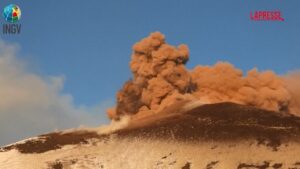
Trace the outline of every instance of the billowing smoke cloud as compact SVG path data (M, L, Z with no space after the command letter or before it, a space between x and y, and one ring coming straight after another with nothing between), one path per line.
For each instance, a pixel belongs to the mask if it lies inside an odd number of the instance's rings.
M273 72L269 71L260 73L255 69L248 72L247 76L243 77L242 72L234 67L228 63L219 63L212 67L205 67L198 66L192 71L193 79L199 87L197 91L194 94L198 99L203 100L207 99L208 101L213 103L220 102L228 101L235 102L248 105L252 105L258 107L278 111L288 111L288 107L290 102L291 95L285 85L283 79L277 76Z
M130 67L133 74L133 79L125 83L122 90L117 93L117 106L115 111L111 110L108 113L110 118L116 118L121 115L128 114L134 114L141 110L158 110L164 99L173 95L180 95L191 92L193 86L192 82L192 78L189 72L185 69L184 64L189 60L189 51L187 45L179 45L178 47L174 47L165 43L165 38L161 33L155 32L148 37L137 43L133 47L133 52L132 59L130 63Z
M82 106L78 107L73 104L71 95L63 94L62 91L64 78L60 76L56 77L41 76L29 70L24 62L19 60L16 56L17 47L9 44L7 44L0 40L0 122L0 145L17 141L26 137L30 137L47 132L51 132L56 129L62 129L74 127L78 127L81 125L97 126L101 123L101 119L106 119L101 116L101 111L105 111L106 106L110 106L113 104L109 102L90 107Z
M196 66L192 71L185 69L185 64L189 58L189 48L185 45L180 45L176 47L170 45L165 42L165 36L158 32L156 32L138 42L133 47L133 52L130 67L133 75L133 79L126 82L122 89L117 93L117 104L115 108L108 110L108 116L113 119L117 119L123 115L141 113L147 110L157 112L168 105L179 99L194 100L199 100L206 103L213 103L229 101L241 104L249 105L265 109L288 113L300 114L299 93L300 86L299 73L295 73L287 76L279 76L271 71L260 72L256 69L250 70L245 77L241 70L237 69L231 64L224 62L220 62L213 66Z

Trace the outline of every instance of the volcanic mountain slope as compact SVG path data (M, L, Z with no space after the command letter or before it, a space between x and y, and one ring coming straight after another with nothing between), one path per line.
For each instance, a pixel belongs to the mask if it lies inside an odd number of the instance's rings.
M300 118L292 115L284 114L232 103L223 103L204 105L187 102L173 105L163 110L159 116L148 116L132 118L126 126L110 133L97 130L87 129L50 133L9 145L0 149L0 169L30 169L34 168L65 169L81 168L126 169L222 169L300 169Z

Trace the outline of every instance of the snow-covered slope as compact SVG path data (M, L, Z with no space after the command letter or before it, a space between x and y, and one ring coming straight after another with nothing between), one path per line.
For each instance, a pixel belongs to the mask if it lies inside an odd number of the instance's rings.
M89 168L118 169L218 169L277 169L281 168L300 169L300 118L290 115L286 115L231 103L220 103L208 105L178 105L182 108L174 107L168 109L166 113L158 118L143 117L132 120L127 126L111 132L102 132L95 129L87 129L50 133L0 148L0 169L38 169L42 168L65 169ZM184 107L190 107L186 112L182 113Z

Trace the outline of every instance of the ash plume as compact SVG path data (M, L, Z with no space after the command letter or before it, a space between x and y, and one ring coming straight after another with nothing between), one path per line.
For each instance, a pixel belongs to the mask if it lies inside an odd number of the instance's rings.
M284 76L280 76L271 71L260 72L255 68L250 70L245 77L242 71L227 62L219 62L213 66L197 66L192 70L186 70L185 65L189 58L189 50L187 46L183 44L176 47L166 43L164 35L159 32L154 32L134 45L130 66L131 71L133 75L132 79L126 82L123 87L117 94L117 106L106 111L111 119L118 119L122 116L127 115L141 114L147 111L156 113L169 105L174 104L176 100L195 100L207 103L230 102L253 106L264 109L287 113L300 114L299 97L300 99L300 82L299 73L294 73Z

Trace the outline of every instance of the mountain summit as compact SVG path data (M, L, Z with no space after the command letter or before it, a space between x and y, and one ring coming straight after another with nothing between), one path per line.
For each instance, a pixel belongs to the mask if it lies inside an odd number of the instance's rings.
M300 118L292 115L284 114L232 103L222 103L203 105L190 102L184 102L180 104L172 105L160 113L160 117L146 116L130 120L126 125L110 132L106 132L99 130L86 129L57 132L46 134L0 148L0 169L20 168L24 169L41 168L65 169L72 168L93 168L114 169L118 168L127 169L139 168L172 169L197 169L201 168L210 169L259 169L300 168L300 159L298 155L300 148Z

